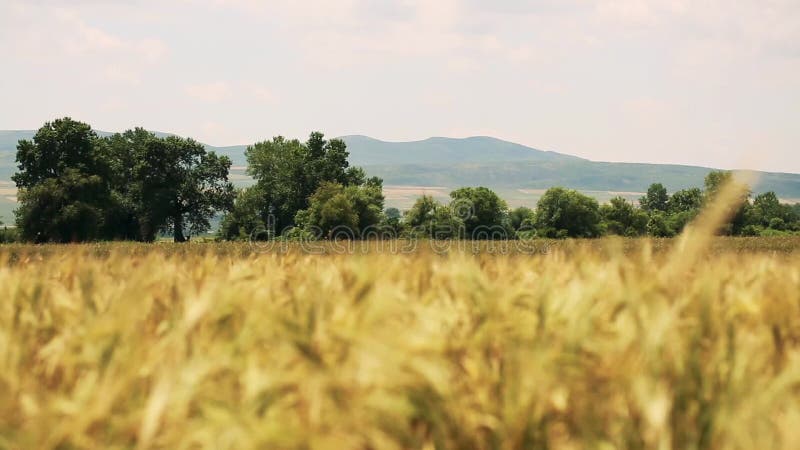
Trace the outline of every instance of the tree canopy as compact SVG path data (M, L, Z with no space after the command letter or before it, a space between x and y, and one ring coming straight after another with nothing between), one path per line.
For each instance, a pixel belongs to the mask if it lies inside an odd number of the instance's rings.
M249 146L245 152L248 163L247 173L256 180L256 185L248 190L247 194L250 198L247 202L235 201L233 213L227 216L223 225L223 236L230 239L238 236L252 234L253 230L247 228L256 224L272 227L272 235L279 235L296 225L297 214L309 207L312 195L325 183L339 184L343 187L362 185L367 181L364 171L359 168L349 167L347 150L344 141L337 139L326 140L321 132L312 132L305 144L296 139L289 140L281 136ZM237 210L240 206L249 208L250 214ZM236 223L242 217L250 217L247 223ZM252 220L252 211L257 211L258 221ZM373 183L380 181L373 178ZM244 195L241 191L238 196Z
M604 226L608 233L623 236L639 236L644 235L647 231L647 226L649 218L646 212L637 208L630 202L621 197L616 197L611 199L609 203L601 206L600 211Z
M646 211L667 211L669 197L667 189L660 183L655 183L650 185L645 196L640 199L640 207Z
M600 221L601 223L600 209L597 200L575 191L559 187L555 187L547 190L540 199L536 209L536 225L538 235L544 237L597 237L601 235Z
M88 124L65 118L46 123L35 135L32 141L20 140L17 153L18 171L13 178L19 189L20 206L15 213L23 239L36 242L69 242L105 239L132 239L152 241L159 232L170 230L178 243L186 240L186 233L200 233L209 230L211 217L218 211L229 209L233 199L233 186L227 179L231 161L208 151L194 140L175 137L158 138L154 134L138 128L100 139Z
M501 236L506 232L509 225L507 204L493 191L485 187L464 187L450 193L452 211L463 221L465 235L474 239L486 239L493 235Z
M66 242L92 240L107 238L112 234L106 225L106 212L112 202L109 159L96 134L89 125L66 118L43 124L31 141L21 140L17 147L18 172L12 177L19 190L18 197L20 205L16 212L16 221L23 239L35 242Z
M346 186L333 182L324 182L310 198L308 208L298 212L296 219L298 226L312 235L330 238L356 238L368 236L370 232L377 233L377 226L384 218L382 184L379 180L370 179L361 185L350 185Z

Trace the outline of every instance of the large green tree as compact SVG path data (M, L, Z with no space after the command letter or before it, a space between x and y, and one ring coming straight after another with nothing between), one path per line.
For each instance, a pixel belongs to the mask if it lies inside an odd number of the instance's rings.
M536 222L537 234L543 237L597 237L601 235L600 223L601 219L598 201L576 191L558 187L554 187L546 191L537 203L536 214Z
M383 220L383 197L380 183L376 184L369 181L363 185L357 186L353 185L345 186L338 183L324 182L310 198L308 208L299 212L296 219L297 225L310 234L326 238L337 237L359 238L378 231L374 228Z
M606 231L612 234L624 236L640 236L646 233L648 221L648 214L637 208L630 202L621 197L616 197L611 199L609 203L601 206L600 211Z
M110 203L110 192L107 185L99 175L87 175L75 169L66 169L59 177L45 179L32 186L20 190L18 195L20 205L16 212L17 216L17 225L21 231L21 237L25 240L39 243L48 242L78 242L105 239L109 234L104 222L104 207Z
M23 239L36 242L68 242L94 240L108 238L113 234L107 222L106 212L111 207L113 200L109 178L110 170L109 155L90 126L67 117L46 123L37 131L32 140L22 140L18 143L16 158L19 171L12 176L19 190L18 196L20 205L16 212L16 221Z
M361 185L354 185L344 186L338 183L330 182L323 182L317 190L309 199L309 207L298 212L296 219L297 225L313 235L321 237L343 237L354 238L365 237L369 233L377 233L376 226L384 219L383 210L384 198L382 192L382 183L380 179L371 178Z
M152 241L159 231L171 230L175 242L187 241L187 234L198 234L210 229L210 220L216 212L229 210L232 206L235 193L232 184L227 180L231 162L229 158L207 151L203 145L193 140L171 136L164 138L150 137L141 147L134 150L139 152L132 173L134 184L131 188L131 195L136 206L142 240Z
M239 190L236 195L234 204L231 210L222 220L218 234L222 239L229 240L267 240L273 236L269 235L272 231L268 225L267 218L262 216L264 210L263 203L263 196L260 190L255 186L244 188Z
M485 187L463 187L451 192L450 196L452 200L450 206L454 213L463 220L466 236L473 238L485 238L491 235L495 237L498 232L507 233L510 227L508 219L508 208L506 202L499 197L496 193Z
M150 176L138 169L151 141L158 139L154 134L142 128L137 128L121 133L116 133L103 139L102 142L109 156L110 170L109 181L112 187L112 195L114 199L114 206L107 214L109 226L113 228L117 237L130 240L143 240L140 218L141 214L148 209L146 205L141 204L142 200L139 195L142 184L141 176Z
M661 183L655 183L650 185L645 196L640 199L640 207L646 211L667 211L669 196L667 190Z
M350 167L347 160L348 154L344 141L337 139L325 140L323 133L315 132L310 134L308 141L304 143L297 140L289 140L279 136L267 141L260 142L247 148L248 173L256 180L256 186L247 194L260 197L258 204L260 221L274 227L276 235L294 226L297 213L308 208L310 198L324 182L337 183L343 186L360 185L367 181L363 169ZM236 212L226 220L228 225L249 233L246 223L234 224L236 217L245 215ZM255 202L237 202L236 205L251 207Z
M756 196L753 201L752 215L752 219L755 224L765 227L777 228L770 225L781 224L777 229L784 228L796 221L797 219L791 206L786 204L782 204L776 194L770 191Z
M509 212L509 220L511 228L516 231L527 231L531 229L535 220L535 212L530 208L523 206L521 206L514 209Z
M691 212L701 209L703 202L703 192L698 188L691 188L677 191L669 198L668 205L668 212L673 213Z
M424 195L417 199L411 209L406 212L405 219L405 223L408 228L410 233L414 236L435 239L448 239L464 237L465 224L461 217L450 207L439 202L429 195Z

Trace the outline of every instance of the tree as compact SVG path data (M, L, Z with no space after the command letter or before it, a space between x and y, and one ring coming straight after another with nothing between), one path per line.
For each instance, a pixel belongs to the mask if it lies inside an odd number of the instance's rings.
M261 216L271 216L270 222L274 224L277 234L293 226L298 212L308 208L311 195L325 182L337 183L343 186L360 185L366 182L366 175L362 169L349 167L347 150L344 141L337 139L325 140L323 133L313 132L306 143L302 143L298 140L288 140L280 136L268 141L261 142L247 148L248 172L257 182L257 191L263 197Z
M116 238L134 240L142 240L141 231L142 226L139 221L139 214L144 208L140 205L135 188L140 185L135 178L141 174L134 172L145 154L148 142L157 138L154 134L142 128L137 128L121 133L116 133L101 140L109 156L110 174L108 179L112 189L113 205L107 212L107 221Z
M770 191L765 193L760 194L754 198L752 212L752 221L756 224L766 227L781 230L787 228L787 225L797 220L794 213L790 205L782 204L775 193Z
M704 181L705 193L706 197L710 198L717 194L720 189L728 182L732 180L733 177L732 172L728 171L715 170L710 172L705 176Z
M665 212L657 211L649 213L648 222L646 227L648 235L655 237L671 237L675 235L675 232L668 222L668 217Z
M661 183L655 183L650 185L645 196L640 199L640 206L646 211L666 211L667 209L669 197L667 190Z
M12 177L19 189L19 207L15 213L18 226L23 239L38 242L67 242L92 240L106 238L110 234L106 222L105 212L113 200L108 180L110 170L108 157L95 132L86 124L67 117L46 123L35 134L32 141L21 140L17 147L18 172Z
M344 187L339 183L324 182L309 199L309 208L298 212L296 220L298 226L321 237L332 237L333 232L337 230L337 237L343 237L354 238L358 236L358 229L359 218L352 201L344 191Z
M227 180L231 162L228 157L206 151L203 145L193 140L176 137L157 138L153 136L145 144L133 170L134 184L133 195L136 200L142 239L152 241L158 231L171 230L175 242L186 242L186 232L194 234L207 231L210 227L210 221L216 211L228 210L232 207L234 196L233 185Z
M573 190L556 187L547 190L538 202L536 210L536 224L537 232L540 236L551 237L596 237L600 235L600 214L598 202L594 199Z
M668 225L672 234L680 234L686 227L690 223L696 218L700 211L699 209L693 209L684 211L676 212L665 216Z
M692 212L698 210L702 207L703 199L703 192L698 188L691 188L677 191L669 198L668 205L668 211L673 214L684 212Z
M480 236L487 237L500 230L505 234L505 228L508 223L508 208L505 202L496 193L485 187L464 187L451 192L450 196L452 199L450 207L464 222L466 236L472 237L474 239Z
M375 226L384 220L383 209L384 205L383 186L382 180L377 177L372 177L365 180L363 184L359 185L351 184L345 187L345 193L352 201L358 217L358 229L359 233L363 233L368 229Z
M18 232L18 228L14 228L8 229L10 228L4 226L0 231L0 244L5 243L10 243L17 242L19 239ZM0 221L0 225L4 225L2 221Z
M601 206L600 211L605 229L610 233L623 236L641 236L647 232L648 215L644 212L638 209L630 202L621 197L616 197L611 199L609 203Z
M433 219L434 213L437 207L442 205L429 195L423 195L417 199L411 209L406 212L405 221L412 229L419 229L423 227Z
M267 240L272 237L274 230L268 229L268 218L262 216L263 209L263 195L260 191L257 186L254 186L242 189L237 192L234 204L230 211L222 220L218 234L222 239L229 240Z
M744 229L748 224L748 218L751 214L750 212L751 206L749 202L750 191L747 186L741 186L743 192L740 199L730 208L729 215L730 219L722 226L720 231L724 234L733 235L738 235L742 233ZM734 179L732 171L711 171L706 176L704 180L705 189L704 196L704 203L707 204L714 201L722 188L729 183L739 183Z
M107 158L102 153L102 148L97 145L98 137L88 124L65 117L44 124L34 136L32 141L24 140L18 142L16 158L19 171L11 177L19 189L29 188L49 179L55 179L65 174L67 170L74 170L87 175L98 175L105 178L108 174L109 170Z
M535 212L530 208L522 206L514 209L509 214L509 218L510 226L516 231L532 226L535 219Z
M404 232L404 227L403 216L399 209L391 207L384 210L384 217L383 221L379 227L380 229L380 234L385 238L397 238L402 236Z
M296 218L297 225L310 233L332 238L342 237L353 238L364 237L366 232L380 223L384 217L382 213L383 205L382 185L379 179L371 179L359 186L344 186L338 183L323 182L314 194L309 198L309 208L299 211Z
M465 227L464 222L451 208L440 203L428 195L424 195L418 198L413 206L406 214L405 221L410 230L413 235L435 239L449 239L463 237Z
M19 195L20 206L17 210L17 225L24 240L38 243L51 242L78 242L102 239L104 234L103 210L101 205L109 203L109 191L103 180L97 175L86 175L75 169L66 169L58 178L46 178L32 186L20 190Z
M398 219L398 220L402 218L402 214L398 208L393 207L389 207L384 211L384 215L385 215L387 219Z

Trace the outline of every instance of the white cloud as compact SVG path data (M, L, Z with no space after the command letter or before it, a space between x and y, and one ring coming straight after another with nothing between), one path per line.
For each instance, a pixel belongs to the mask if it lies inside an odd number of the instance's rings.
M78 10L58 1L25 3L15 0L10 0L10 4L0 6L0 54L34 65L48 65L81 68L85 74L103 81L131 85L140 83L142 73L147 69L162 62L168 54L168 46L162 40L152 37L126 38L108 31L109 27L90 23Z

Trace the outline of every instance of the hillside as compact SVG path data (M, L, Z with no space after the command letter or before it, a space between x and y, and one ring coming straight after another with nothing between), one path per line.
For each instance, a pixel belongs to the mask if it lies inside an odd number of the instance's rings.
M350 152L350 164L364 167L369 174L382 177L391 195L387 195L387 205L405 207L423 192L444 197L450 189L461 186L483 185L497 190L513 204L534 204L542 190L554 186L564 186L585 191L603 201L613 195L621 194L634 199L653 182L661 182L671 191L689 187L702 186L703 178L712 169L703 167L675 165L595 162L569 155L536 149L490 137L473 137L461 139L436 137L414 142L387 142L364 136L344 136ZM30 139L35 131L0 131L0 220L9 221L13 207L13 184L8 182L15 169L14 159L16 143L20 139ZM762 173L753 192L775 191L781 198L797 201L800 197L800 174ZM249 180L244 173L246 145L220 147L206 146L211 150L231 157L234 167L231 177L237 185L247 185Z
M557 161L580 161L581 159L573 156L539 150L490 137L471 137L462 139L435 137L413 142L387 142L364 136L346 136L342 138L347 142L352 164L365 166L370 165L404 165L408 164L425 165L450 164L460 163L479 164L498 162L527 161L552 162Z

